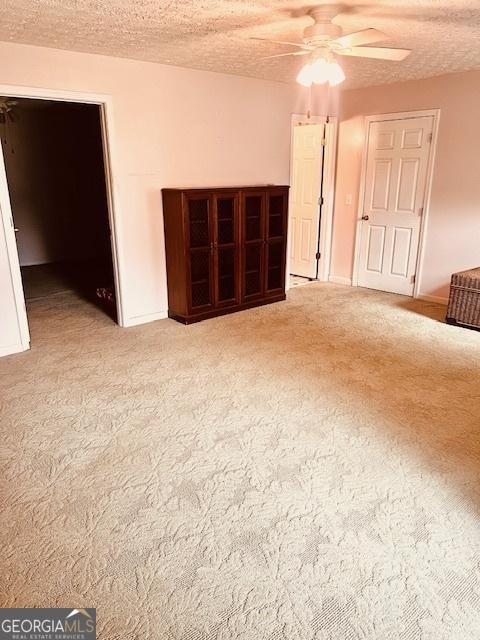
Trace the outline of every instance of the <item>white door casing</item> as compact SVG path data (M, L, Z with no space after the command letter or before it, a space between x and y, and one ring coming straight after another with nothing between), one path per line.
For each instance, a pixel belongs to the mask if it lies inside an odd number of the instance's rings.
M319 236L320 212L320 199L322 184L323 158L323 147L325 136L325 119L323 123L296 125L293 130L293 142L291 191L290 208L290 273L310 278L317 278L317 255Z
M117 181L113 178L119 173L116 167L115 135L113 127L113 101L110 95L1 84L0 95L91 104L98 105L100 109L102 132L103 153L111 238L117 312L117 321L120 326L129 326L136 323L127 318L124 307L123 283L125 279L123 272L124 259L121 240L122 232L117 191ZM13 220L3 158L3 151L0 146L0 356L11 354L29 349L30 339L18 254L13 226Z
M358 285L370 288L412 296L414 292L421 226L426 204L429 168L431 160L434 123L433 115L419 116L369 122L366 143L367 147L358 243Z
M0 357L29 349L29 331L23 292L16 240L3 156L0 148Z

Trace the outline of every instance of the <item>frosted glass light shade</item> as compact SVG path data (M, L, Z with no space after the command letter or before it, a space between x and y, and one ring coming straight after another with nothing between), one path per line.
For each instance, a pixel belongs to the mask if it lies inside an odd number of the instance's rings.
M306 87L310 87L313 81L312 70L312 64L307 64L302 67L299 73L296 80L300 84Z
M345 75L340 65L336 62L331 62L328 64L329 68L328 72L330 77L328 79L330 86L336 86L341 83L345 80Z
M336 86L345 80L345 75L342 69L338 63L334 61L328 61L323 58L318 58L312 63L306 64L300 71L297 77L297 82L306 87L311 87L312 83L319 84L324 84L328 82L330 86Z
M329 81L330 74L329 67L330 63L329 63L323 58L319 58L311 65L312 71L312 79L315 84L324 84Z

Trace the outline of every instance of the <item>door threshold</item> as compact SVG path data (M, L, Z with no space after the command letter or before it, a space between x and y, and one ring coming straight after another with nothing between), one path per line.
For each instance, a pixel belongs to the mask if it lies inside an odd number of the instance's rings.
M318 279L314 278L308 278L303 276L299 276L292 274L290 274L290 287L303 286L313 283L318 282Z

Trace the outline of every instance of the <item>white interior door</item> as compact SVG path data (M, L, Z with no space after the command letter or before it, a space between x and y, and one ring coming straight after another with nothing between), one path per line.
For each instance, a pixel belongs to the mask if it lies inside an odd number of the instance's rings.
M358 285L375 289L413 296L421 223L426 195L427 175L432 146L433 116L425 116L393 120L371 122L368 131L363 207L361 211L362 220L360 227Z
M12 215L2 151L0 146L0 297L0 357L29 349L29 332L22 284Z
M320 218L320 198L322 182L323 158L323 143L325 132L325 122L317 124L298 125L293 128L293 148L290 211L290 273L310 278L317 278L317 258Z

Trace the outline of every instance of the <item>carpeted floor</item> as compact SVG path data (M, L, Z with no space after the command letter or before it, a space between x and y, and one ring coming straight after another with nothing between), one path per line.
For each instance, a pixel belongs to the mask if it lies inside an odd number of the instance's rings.
M74 295L58 296L31 301L30 312L32 351L1 359L1 450L0 606L96 606L100 639L217 640L471 640L480 638L480 334L441 324L445 308L379 292L313 283L290 291L288 301L186 327L169 320L121 330L100 311Z
M21 267L22 282L26 301L29 308L32 301L38 298L61 295L71 294L96 306L113 319L116 320L116 307L114 302L108 302L99 298L97 294L97 288L110 288L113 292L113 277L112 264L105 260L92 260L84 261L61 262L27 266Z

